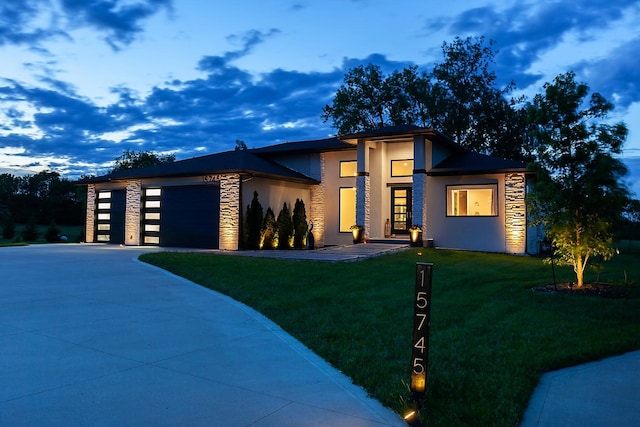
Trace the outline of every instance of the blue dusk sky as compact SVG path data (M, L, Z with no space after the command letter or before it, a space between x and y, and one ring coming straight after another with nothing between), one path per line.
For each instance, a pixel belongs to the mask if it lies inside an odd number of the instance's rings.
M31 174L47 169L57 171L69 178L107 172L114 159L126 149L173 153L180 159L233 149L238 138L251 148L288 141L323 138L335 135L335 130L320 118L323 105L330 103L346 72L357 65L378 64L386 73L415 64L425 71L443 59L441 45L457 37L483 36L496 42L495 70L501 85L513 80L519 93L531 98L558 74L573 70L579 80L617 105L611 120L625 122L630 130L623 157L631 172L627 181L638 197L640 191L640 0L516 0L431 2L422 0L260 0L217 1L199 0L2 0L0 7L0 173Z

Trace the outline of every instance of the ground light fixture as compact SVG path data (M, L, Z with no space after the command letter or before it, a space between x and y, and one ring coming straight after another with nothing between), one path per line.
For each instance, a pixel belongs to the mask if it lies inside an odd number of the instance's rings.
M419 418L419 411L416 409L410 409L404 414L403 418L404 420L409 426L414 427L422 427L422 425Z

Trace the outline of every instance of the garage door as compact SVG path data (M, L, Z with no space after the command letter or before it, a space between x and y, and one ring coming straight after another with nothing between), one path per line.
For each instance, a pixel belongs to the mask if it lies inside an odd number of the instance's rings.
M219 207L220 191L217 185L163 187L161 193L159 242L161 246L174 247L185 247L217 249L219 244L218 238L219 232Z

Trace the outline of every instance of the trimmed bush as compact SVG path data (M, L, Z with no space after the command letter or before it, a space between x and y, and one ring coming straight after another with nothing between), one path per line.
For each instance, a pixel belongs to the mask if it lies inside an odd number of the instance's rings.
M258 193L255 191L250 205L247 206L245 226L246 233L245 246L248 249L260 249L261 234L263 219L263 209L258 199Z
M29 222L25 229L23 230L22 235L23 240L29 242L37 241L40 235L40 231L37 227L35 220L35 218L32 218Z
M304 202L297 198L294 206L292 222L293 222L294 234L294 242L293 244L294 248L301 249L305 248L306 237L308 229L308 226L306 218L306 212Z
M277 228L275 215L272 209L269 207L266 212L262 228L262 249L274 249L277 247L278 239L278 232Z
M294 232L292 219L290 209L285 201L282 209L279 214L277 219L278 237L278 249L291 249L293 233Z

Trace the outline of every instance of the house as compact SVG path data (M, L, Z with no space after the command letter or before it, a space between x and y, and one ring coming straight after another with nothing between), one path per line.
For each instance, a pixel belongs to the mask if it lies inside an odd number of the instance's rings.
M312 222L316 246L348 244L352 241L350 228L355 224L363 226L366 239L380 239L389 234L396 237L406 236L411 225L421 226L425 239L432 239L437 247L520 254L527 252L527 220L525 204L527 173L525 164L467 151L444 135L432 129L413 126L384 128L326 139L285 143L254 149L224 152L135 170L126 170L82 181L88 188L86 226L86 241L138 245L157 245L171 247L192 247L240 250L245 211L256 191L263 208L271 207L277 215L284 203L293 205L298 198L304 202L308 221Z

